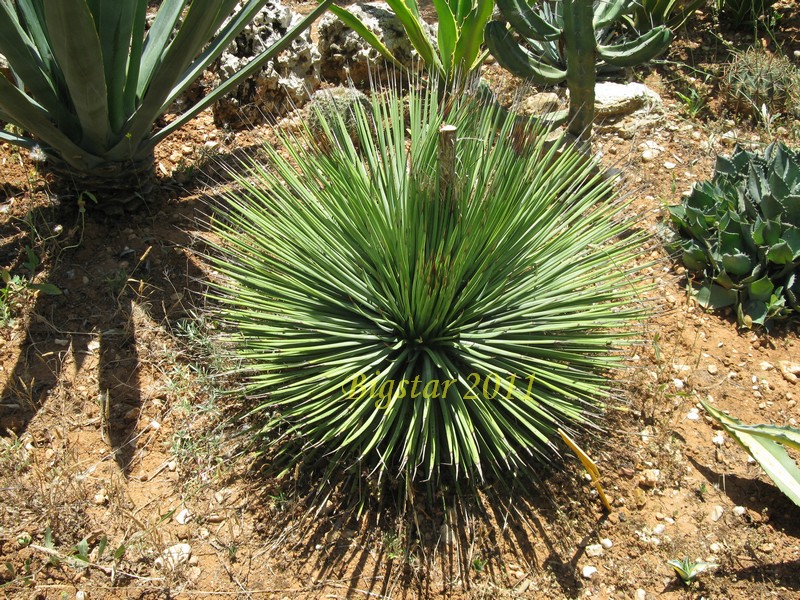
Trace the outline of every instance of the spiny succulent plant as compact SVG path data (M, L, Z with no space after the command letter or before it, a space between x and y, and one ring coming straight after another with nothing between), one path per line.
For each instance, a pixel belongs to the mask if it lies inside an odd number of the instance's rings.
M306 124L311 134L323 150L330 148L331 141L327 138L330 132L326 132L323 124L338 119L343 119L345 128L351 139L357 142L357 126L354 107L358 104L369 110L372 105L366 95L353 87L345 86L339 86L332 88L319 90L315 92L306 108Z
M782 144L771 144L762 153L750 152L738 148L730 158L718 156L713 179L695 185L690 195L680 205L669 207L671 219L679 234L670 245L679 254L693 281L696 297L701 305L713 309L735 306L739 325L750 327L754 324L768 325L771 320L786 317L799 310L800 288L800 151L792 150Z
M726 103L732 111L750 116L760 116L763 111L762 106L766 107L769 114L788 113L795 116L800 116L800 69L784 56L772 54L760 47L754 47L736 54L723 75L721 86Z
M479 482L489 475L506 483L556 459L561 440L557 431L599 426L610 385L606 371L621 364L622 356L612 349L637 330L624 327L642 316L632 259L642 245L612 188L572 146L546 146L545 135L536 136L536 151L520 155L510 140L514 119L464 93L441 100L434 86L416 86L405 98L395 91L373 98L369 111L359 102L352 106L358 141L352 141L343 117L320 115L332 146L322 154L309 133L279 149L269 147L270 166L253 164L251 176L240 177L238 190L231 193L215 227L223 240L213 264L225 277L217 284L224 318L236 333L232 340L242 357L253 405L250 416L274 468L293 468L297 463L348 472L371 481L394 479L432 484L464 478Z
M270 47L167 125L157 125L157 120L223 51L267 0L164 0L160 2L151 25L147 28L148 0L4 0L0 2L0 53L6 60L14 77L0 74L0 118L19 127L19 131L0 130L0 140L31 149L41 147L53 169L77 191L91 190L100 200L97 208L115 216L138 207L154 176L153 152L156 145L278 54L326 10L332 0L325 0Z
M485 40L492 54L502 66L516 75L543 85L554 85L566 81L570 92L569 131L579 139L589 140L594 114L594 88L597 70L606 64L615 67L630 67L646 62L666 50L672 39L672 32L664 26L659 26L633 38L613 44L611 26L633 8L633 0L547 0L535 8L527 0L497 0L497 6L512 30L502 21L495 20L486 25ZM514 31L526 42L524 46L511 35Z

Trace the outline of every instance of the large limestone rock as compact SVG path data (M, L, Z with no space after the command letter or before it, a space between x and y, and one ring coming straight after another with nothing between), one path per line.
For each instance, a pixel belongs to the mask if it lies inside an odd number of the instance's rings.
M213 108L214 119L218 126L243 127L283 115L295 107L299 107L306 103L313 92L319 85L319 53L310 36L310 31L306 30L279 56L267 62L260 70L215 104ZM303 17L282 4L279 0L270 0L221 56L216 67L216 84L225 80L249 63L253 58L278 40Z
M625 139L631 139L637 134L647 133L664 121L664 109L662 101L658 94L643 84L634 82L627 83L601 82L595 85L595 127L598 132L614 133Z
M595 111L597 119L606 119L628 115L645 108L653 108L661 105L661 99L656 93L643 84L634 82L627 83L601 82L595 85Z
M362 37L345 25L332 13L328 13L319 21L319 50L321 54L321 74L325 79L346 83L349 79L357 86L369 85L370 72L374 78L379 78L385 68L385 62L382 56L364 41ZM398 18L385 2L354 3L348 7L383 43L390 52L404 65L411 66L418 57L406 35ZM431 39L435 39L434 29L428 25L428 33Z

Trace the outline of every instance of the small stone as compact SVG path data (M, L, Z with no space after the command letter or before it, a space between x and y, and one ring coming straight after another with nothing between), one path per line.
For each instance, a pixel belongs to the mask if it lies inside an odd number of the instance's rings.
M725 442L725 438L723 433L720 432L712 438L712 443L717 446L723 446Z
M170 162L178 164L182 159L182 155L178 152L173 152L169 157Z
M668 161L663 163L664 168L668 170L672 170L675 169L676 165L674 162L673 162Z
M108 502L108 498L107 494L105 490L102 490L93 496L93 504L100 506L104 505Z
M154 563L157 568L162 569L167 568L174 571L178 567L187 563L191 555L191 545L184 543L179 543L164 550L161 556L155 559Z
M707 369L708 373L712 375L716 375L718 372L718 367L714 364L708 364Z
M608 538L604 538L600 540L600 545L605 549L610 549L613 545L613 541Z
M717 542L713 542L709 547L712 553L717 554L719 554L722 550L722 545Z
M648 426L643 429L639 434L643 443L645 444L649 443L650 439L650 437L652 434L652 429Z
M643 162L650 162L654 160L656 156L656 152L650 149L648 149L643 152L642 153L641 157Z
M639 485L644 488L654 488L658 484L660 476L660 470L656 469L648 469L643 471L642 476L640 480Z
M187 155L191 155L193 151L192 147L188 145L182 145L181 150L182 154Z
M187 523L191 520L192 516L191 512L186 508L185 508L176 514L175 521L181 525L185 525Z
M721 505L717 505L712 508L710 516L712 521L717 522L723 517L724 509Z
M171 460L167 465L168 470L172 472L174 472L177 468L177 461L175 460Z
M798 375L800 375L800 364L792 363L785 361L780 361L779 365L781 369L781 373L786 380L794 384L796 384L798 380Z
M89 596L88 596L87 592L83 591L84 590L80 590L76 592L75 596L76 600L88 600Z
M745 507L741 506L735 506L732 510L733 514L740 517L745 515L747 511Z
M591 579L597 572L597 568L593 566L588 565L583 567L582 572L582 577L586 579Z
M653 534L656 535L661 535L665 532L666 528L666 526L662 523L658 523L653 529Z
M765 361L760 362L760 366L763 371L767 371L771 370L775 368L773 364L769 362Z
M693 407L687 414L687 419L693 421L698 421L700 418L699 410L695 407Z
M603 555L603 546L600 544L592 544L586 546L585 550L586 556L596 558L594 557L599 557Z
M216 514L212 514L207 516L205 520L210 523L219 523L224 521L224 517L221 515Z
M677 378L673 378L672 382L674 386L677 390L683 390L685 386L685 382L682 380Z
M647 593L644 589L640 588L638 588L635 593L636 599L637 600L646 600L647 598Z

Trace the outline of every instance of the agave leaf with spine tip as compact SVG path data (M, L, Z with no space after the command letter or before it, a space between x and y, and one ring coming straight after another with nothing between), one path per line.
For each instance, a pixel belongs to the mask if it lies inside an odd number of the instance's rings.
M224 49L264 5L266 0L245 0L235 15L230 14L237 0L193 0L186 9L186 0L163 0L153 23L145 34L147 0L65 0L57 2L37 0L0 1L0 51L21 83L19 87L4 78L0 83L0 115L23 128L31 137L0 132L0 139L28 147L41 142L46 152L78 174L100 176L99 168L118 177L126 172L126 167L141 164L151 157L154 145L203 110L284 49L326 9L332 0L325 0L281 39L168 125L156 130L152 124Z
M781 444L787 444L796 449L800 448L800 430L764 425L745 426L739 420L724 413L705 402L700 402L709 415L719 422L728 433L759 463L770 478L786 496L790 498L796 505L800 506L800 470Z

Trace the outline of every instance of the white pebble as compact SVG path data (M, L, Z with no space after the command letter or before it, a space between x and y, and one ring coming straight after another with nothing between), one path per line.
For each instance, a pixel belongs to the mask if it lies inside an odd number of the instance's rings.
M723 436L725 435L720 432L712 438L712 441L714 445L719 446L723 446L725 442L725 437Z
M601 546L605 549L610 549L613 545L613 541L608 538L604 538L600 540L600 542Z
M681 390L684 389L685 385L684 381L680 379L676 378L675 377L672 381L673 384L677 390Z
M588 566L584 566L582 570L582 574L583 578L587 579L591 579L593 575L597 573L597 569L596 567L587 565Z
M696 421L700 419L700 417L699 410L696 408L692 408L688 413L686 418L692 421Z
M179 543L164 550L161 557L156 558L154 562L155 566L162 569L166 567L174 571L178 566L186 564L191 556L191 545L184 543Z
M184 508L175 516L175 521L182 525L188 523L192 516L191 512L188 509Z
M586 546L585 550L586 556L594 558L599 557L603 555L603 548L601 544L592 544Z
M720 520L724 513L724 509L721 505L717 505L712 508L711 515L712 521L716 522Z
M732 510L733 514L740 517L745 515L746 513L746 508L742 506L735 506Z

